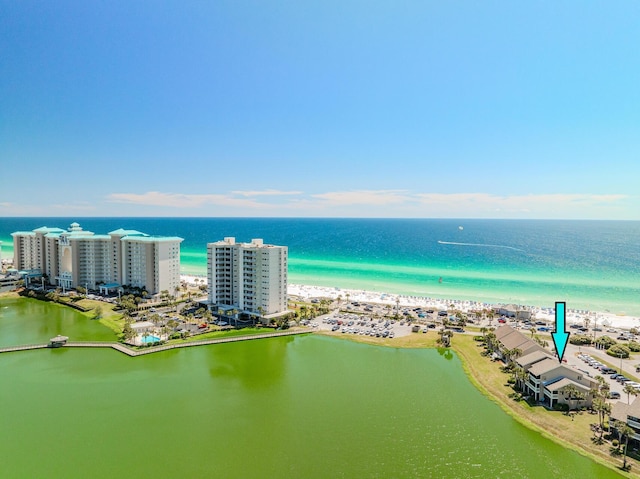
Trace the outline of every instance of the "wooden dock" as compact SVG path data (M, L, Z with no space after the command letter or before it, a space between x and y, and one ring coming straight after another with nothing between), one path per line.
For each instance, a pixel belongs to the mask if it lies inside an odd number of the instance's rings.
M11 352L38 349L48 348L50 346L47 344L38 344L36 345L30 345L14 346L10 347L0 348L0 353Z
M135 349L124 344L115 342L68 342L61 348L74 347L99 348L112 348L131 357L135 357L173 349L208 345L269 338L285 336L289 336L312 333L312 331L281 331L278 332L221 338L198 340L184 343L168 344L140 349ZM5 352L22 351L26 350L48 348L48 344L30 345L0 348L0 353Z

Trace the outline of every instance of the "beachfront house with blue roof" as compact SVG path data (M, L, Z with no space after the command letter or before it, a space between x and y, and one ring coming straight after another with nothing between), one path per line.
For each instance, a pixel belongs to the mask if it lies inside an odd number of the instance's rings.
M83 229L78 223L74 222L65 230L58 228L43 227L30 231L20 231L12 234L14 242L14 266L19 269L40 269L48 283L67 289L71 289L80 286L92 289L100 288L110 290L123 285L143 288L151 294L166 290L172 293L180 286L180 244L184 239L177 237L153 236L134 230L120 229L101 235Z

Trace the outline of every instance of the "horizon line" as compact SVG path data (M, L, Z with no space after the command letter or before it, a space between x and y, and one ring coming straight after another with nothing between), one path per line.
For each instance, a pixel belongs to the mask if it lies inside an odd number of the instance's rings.
M60 219L106 219L110 218L115 219L320 219L343 220L450 220L473 221L491 220L508 221L597 221L610 222L614 221L635 222L640 222L640 218L636 219L587 218L550 218L546 217L526 218L481 217L392 217L326 216L152 216L120 216L122 215L86 216L75 215L69 216L42 216L31 215L27 216L0 216L0 219L39 219L43 218Z

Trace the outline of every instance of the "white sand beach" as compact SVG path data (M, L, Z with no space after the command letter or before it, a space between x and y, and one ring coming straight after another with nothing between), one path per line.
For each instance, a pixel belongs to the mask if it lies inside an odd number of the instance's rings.
M458 309L465 312L472 310L490 308L496 304L456 299L443 299L375 292L370 291L295 284L288 284L288 296L296 296L302 299L321 298L337 299L339 295L344 301L349 294L349 301L365 303L387 304L413 308L418 307L437 309L446 309L452 304ZM640 318L635 316L617 315L611 313L569 309L567 311L567 324L583 324L584 320L588 318L592 327L595 325L620 329L640 328ZM555 319L553 310L536 306L526 305L532 312L532 316L536 319L551 322ZM206 277L201 277L189 275L181 275L181 280L194 286L206 284Z

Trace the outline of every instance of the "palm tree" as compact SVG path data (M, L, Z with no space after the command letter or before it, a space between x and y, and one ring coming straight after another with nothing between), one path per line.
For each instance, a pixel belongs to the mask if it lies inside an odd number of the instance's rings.
M486 336L486 340L485 342L487 349L491 351L495 351L497 340L495 333L491 332L489 332Z
M602 440L603 433L604 429L604 419L606 414L610 414L611 410L611 406L604 398L598 397L594 399L592 407L594 411L598 414L600 431L600 440Z
M490 327L491 325L495 315L494 311L491 309L488 310L486 315L488 319L488 323Z
M623 392L627 394L628 398L628 405L630 401L630 395L634 395L634 397L638 395L639 392L633 385L627 384L624 387Z
M623 437L625 438L625 442L623 454L623 462L622 469L626 471L627 465L627 455L628 443L629 437L636 432L626 423L619 421L614 422L614 426L618 433L619 441L620 445Z
M130 342L136 335L135 331L131 328L131 322L130 317L127 321L126 319L125 322L123 329L123 337L125 341L126 342Z
M507 358L507 363L512 363L514 359L518 357L522 354L522 350L518 348L513 348L515 349L505 349L504 353L506 358Z
M527 373L523 367L519 366L515 366L513 369L513 376L519 389L523 389L524 382L526 378L527 374Z
M597 385L592 391L592 395L599 398L606 399L610 390L610 386L606 380L602 375L597 375L593 378L597 381Z
M169 291L165 289L161 291L161 298L163 299L167 299L169 296Z
M166 326L173 332L178 325L179 324L176 320L172 319L171 319L167 322Z
M486 327L482 327L480 330L481 334L482 332L483 337L485 337L487 332L488 332L488 328Z
M324 298L326 299L322 299L320 303L322 309L321 314L327 314L329 311L329 307L331 303L331 300Z
M564 395L567 400L575 400L577 403L585 399L584 393L578 389L575 385L570 384L563 388Z

